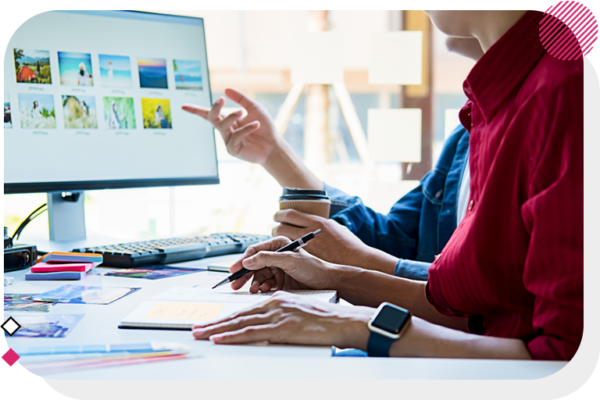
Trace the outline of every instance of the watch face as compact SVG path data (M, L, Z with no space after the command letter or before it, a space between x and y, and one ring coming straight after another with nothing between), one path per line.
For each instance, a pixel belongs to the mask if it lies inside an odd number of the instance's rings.
M393 333L398 334L403 326L410 315L409 312L392 306L386 305L381 310L376 317L371 323L372 325L385 331Z

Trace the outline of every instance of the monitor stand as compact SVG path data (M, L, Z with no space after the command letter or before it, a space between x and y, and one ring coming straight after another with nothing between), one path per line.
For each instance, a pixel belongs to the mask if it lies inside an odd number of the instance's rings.
M82 241L86 239L85 215L84 202L84 192L55 192L47 194L48 214L50 241L63 242Z
M74 249L111 244L115 244L124 241L112 237L100 235L86 235L84 200L84 192L57 192L47 194L49 232L49 236L41 237L37 235L27 235L27 228L24 233L16 243L23 244L36 245L37 249L42 252L61 251L70 251Z

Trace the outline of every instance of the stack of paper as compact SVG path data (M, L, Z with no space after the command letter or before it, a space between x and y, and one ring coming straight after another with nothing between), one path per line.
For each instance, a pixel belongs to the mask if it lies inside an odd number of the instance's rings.
M96 266L102 263L103 259L101 255L89 253L76 253L54 252L41 257L36 261L36 265L31 268L31 272L26 274L26 280L80 280L84 274Z

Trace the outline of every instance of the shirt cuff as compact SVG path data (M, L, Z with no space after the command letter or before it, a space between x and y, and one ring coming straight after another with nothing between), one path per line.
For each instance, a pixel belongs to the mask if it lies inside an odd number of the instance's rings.
M410 260L400 259L396 265L394 272L394 275L400 277L413 280L423 281L427 281L429 276L428 270L431 264L430 263L415 261Z

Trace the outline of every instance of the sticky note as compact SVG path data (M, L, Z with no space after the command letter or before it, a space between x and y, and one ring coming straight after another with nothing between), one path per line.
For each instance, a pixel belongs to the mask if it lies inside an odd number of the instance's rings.
M421 109L416 108L414 109L402 108L404 109L368 109L368 141L369 149L372 160L384 162L421 162Z
M292 83L316 84L330 84L343 82L343 52L342 48L343 40L341 34L330 32L311 32L297 34L294 41L294 48L292 53L291 80Z
M444 113L444 138L447 139L452 132L460 123L459 115L460 109L446 109Z
M155 305L144 317L146 319L167 319L190 320L212 320L216 318L224 306L224 304L212 303L178 302L162 302Z
M398 31L396 32L383 32L371 33L370 38L370 51L368 80L369 84L385 84L418 85L422 83L422 31Z

